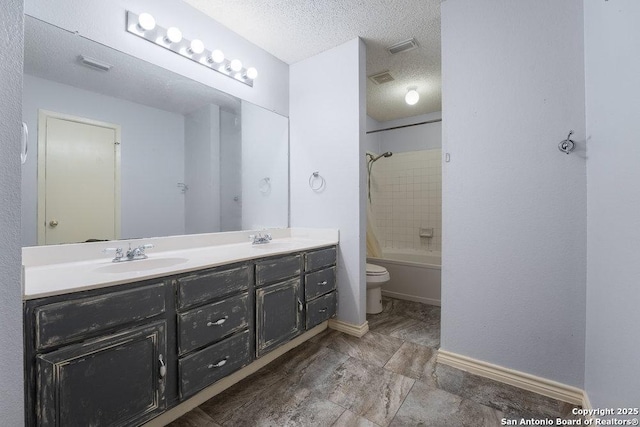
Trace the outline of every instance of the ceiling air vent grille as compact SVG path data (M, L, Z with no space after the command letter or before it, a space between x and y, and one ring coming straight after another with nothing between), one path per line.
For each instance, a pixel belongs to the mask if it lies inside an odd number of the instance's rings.
M415 38L410 38L412 39L405 40L395 44L386 49L392 54L396 54L402 52L406 52L417 48L418 44Z
M388 71L384 71L384 72L369 76L369 79L373 81L375 84L379 85L390 82L395 80Z

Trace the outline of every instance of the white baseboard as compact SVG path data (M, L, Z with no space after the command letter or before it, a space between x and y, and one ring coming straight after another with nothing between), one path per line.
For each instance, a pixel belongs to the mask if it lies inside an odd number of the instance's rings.
M504 367L464 356L444 350L438 350L437 362L480 376L536 393L575 405L585 405L585 400L588 405L588 398L583 390L578 388Z
M381 295L393 298L412 301L423 303L428 305L441 306L441 300L437 299L428 298L407 294L396 292L391 291L387 291L383 289Z
M335 330L360 338L366 334L369 330L369 326L367 321L360 325L356 325L338 320L334 319L330 319L329 322L328 327Z
M243 368L204 389L192 397L144 424L144 427L160 427L165 426L233 385L262 368L288 351L296 347L314 336L327 329L328 322L326 321L265 355Z

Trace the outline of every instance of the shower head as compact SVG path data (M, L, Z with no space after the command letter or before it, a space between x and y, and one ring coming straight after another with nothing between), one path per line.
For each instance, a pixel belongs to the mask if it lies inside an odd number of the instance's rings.
M369 162L372 163L378 160L383 157L388 157L392 156L393 153L391 152L386 152L384 153L374 157L372 154L368 153L367 152L367 156L369 157Z

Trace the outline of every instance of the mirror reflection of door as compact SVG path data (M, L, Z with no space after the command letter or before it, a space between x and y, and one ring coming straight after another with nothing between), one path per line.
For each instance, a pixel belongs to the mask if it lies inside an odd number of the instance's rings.
M38 244L76 243L94 240L111 240L119 238L120 230L120 126L41 110L39 114L38 145Z

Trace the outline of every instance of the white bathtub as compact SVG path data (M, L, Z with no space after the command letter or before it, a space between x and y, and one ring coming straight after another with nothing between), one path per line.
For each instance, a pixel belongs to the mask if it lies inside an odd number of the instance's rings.
M391 280L381 288L383 295L395 298L421 302L427 304L440 306L441 302L441 254L436 252L422 252L393 249L384 249L382 258L368 258L367 262L383 266L389 271Z

